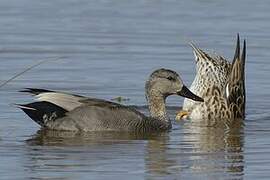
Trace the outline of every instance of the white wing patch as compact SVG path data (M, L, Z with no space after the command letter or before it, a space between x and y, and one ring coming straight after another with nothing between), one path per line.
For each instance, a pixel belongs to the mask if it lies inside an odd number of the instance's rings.
M226 98L230 97L229 96L229 82L226 86L226 92L225 90L226 94Z
M56 92L49 92L47 93L42 93L36 96L38 101L46 101L54 104L61 107L66 110L69 111L70 111L82 105L82 104L84 104L79 101L84 99L86 98L76 96L69 94L62 93Z

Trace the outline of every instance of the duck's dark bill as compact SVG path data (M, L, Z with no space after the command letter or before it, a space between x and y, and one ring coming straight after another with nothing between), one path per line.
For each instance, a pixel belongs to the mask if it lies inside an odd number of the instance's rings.
M195 101L198 101L203 102L204 100L200 97L194 94L185 86L183 86L182 90L177 92L177 96L178 95L191 99Z

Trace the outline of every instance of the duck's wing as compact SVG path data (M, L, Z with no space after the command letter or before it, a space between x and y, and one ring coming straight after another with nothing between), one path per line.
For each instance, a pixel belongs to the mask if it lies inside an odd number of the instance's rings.
M56 123L49 124L51 129L65 129L70 128L70 124L75 129L82 131L102 131L106 130L119 131L149 131L152 126L151 120L147 119L147 117L141 113L132 108L115 103L107 102L96 101L92 99L87 101L89 102L85 104L67 113L66 112L66 117L61 119ZM146 123L150 123L149 125Z
M81 102L86 99L88 98L82 96L71 94L66 93L62 92L53 91L45 89L27 88L19 92L26 92L31 94L35 97L37 101L44 101L49 102L58 106L66 110L66 111L70 111L84 104Z
M141 113L133 108L116 103L94 98L89 98L81 96L59 92L47 90L39 89L28 89L23 92L28 92L35 95L37 97L37 101L29 104L21 104L17 106L23 110L29 117L42 126L50 129L61 130L72 130L76 131L80 130L84 131L103 130L132 130L138 128L144 128L146 124L147 120L146 116Z
M230 108L231 112L233 112L234 117L235 119L240 118L244 118L245 114L245 103L246 99L245 90L245 70L246 50L246 41L244 40L242 55L240 55L240 45L239 34L237 38L237 43L236 47L235 54L232 65L232 68L228 79L226 84L225 93L225 97Z

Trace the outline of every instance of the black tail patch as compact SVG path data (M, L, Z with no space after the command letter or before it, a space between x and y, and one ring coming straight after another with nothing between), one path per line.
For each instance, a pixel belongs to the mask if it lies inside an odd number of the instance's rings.
M55 92L53 91L44 89L32 88L25 88L25 89L18 92L25 92L36 95L43 93L51 92Z
M43 101L39 101L41 102L35 102L23 105L16 105L20 108L33 120L42 126L46 126L46 122L51 121L53 121L64 116L67 111L60 107L56 105L49 102Z

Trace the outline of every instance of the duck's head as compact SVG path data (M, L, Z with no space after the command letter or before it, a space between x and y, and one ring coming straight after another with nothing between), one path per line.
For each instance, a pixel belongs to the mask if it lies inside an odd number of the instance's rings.
M174 71L167 69L162 69L155 70L150 76L149 80L146 82L146 86L147 96L151 95L162 96L165 98L169 96L170 95L177 95L189 98L195 101L199 101L203 102L203 99L192 93L183 83L179 75Z

